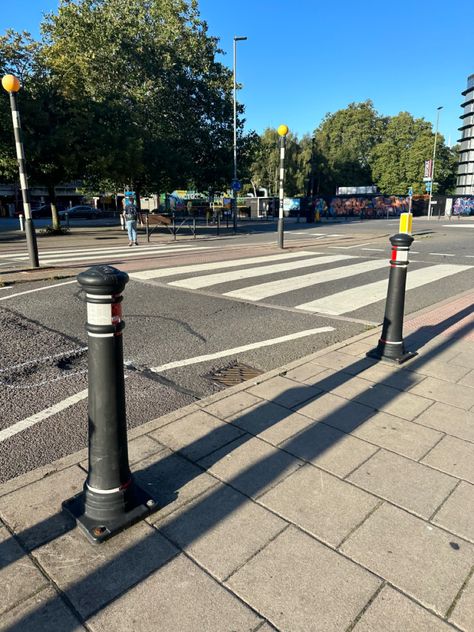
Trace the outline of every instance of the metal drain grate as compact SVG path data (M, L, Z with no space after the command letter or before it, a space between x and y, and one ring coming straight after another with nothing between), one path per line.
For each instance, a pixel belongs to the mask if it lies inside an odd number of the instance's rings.
M216 371L205 376L206 378L223 385L228 386L233 386L254 378L263 373L262 371L238 362Z

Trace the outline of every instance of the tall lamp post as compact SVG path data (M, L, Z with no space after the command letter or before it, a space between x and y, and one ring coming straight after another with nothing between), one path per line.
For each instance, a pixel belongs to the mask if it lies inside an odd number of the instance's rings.
M233 212L233 222L234 232L237 228L237 193L238 189L237 168L237 114L236 85L236 65L237 57L236 53L238 41L243 41L247 40L247 37L240 37L234 36L233 41L233 180L232 184L233 194L232 200Z
M434 183L435 163L436 154L437 140L439 122L440 110L443 109L443 106L439 106L437 109L437 113L435 133L433 152L432 164L431 173L431 182L429 194L428 213L428 218L431 218L432 212L432 195Z
M25 231L30 264L32 268L39 268L38 252L35 232L31 212L30 199L26 171L26 164L22 138L20 118L16 100L16 94L20 88L20 82L15 76L7 74L2 79L2 87L9 93L13 124L17 158L18 162L20 182L22 194L23 207L25 218Z
M277 230L278 238L278 245L280 249L284 249L284 216L283 212L284 192L284 172L285 150L285 140L289 130L286 125L280 125L277 130L280 137L280 160L279 183L279 213Z

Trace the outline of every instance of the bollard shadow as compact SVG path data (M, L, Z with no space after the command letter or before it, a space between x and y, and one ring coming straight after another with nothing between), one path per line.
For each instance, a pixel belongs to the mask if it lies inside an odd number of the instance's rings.
M331 389L352 379L377 361L363 357L328 376L320 378L316 375L310 384L296 384L272 401L264 401L250 411L244 411L230 423L221 425L174 452L167 450L138 463L134 478L148 490L159 505L159 509L148 521L157 523L155 528L142 524L94 549L82 535L66 534L74 526L58 514L16 535L29 554L34 553L38 562L59 588L60 594L22 616L5 629L12 632L34 629L47 609L71 604L82 623L171 562L183 550L189 549L205 535L213 532L239 511L250 499L254 500L285 477L306 463L317 464L317 459L349 438L350 433L368 421L402 392L417 382L413 371L393 367L397 377L397 387L383 388L382 398L376 408L346 399L338 409L319 417L275 447L268 444L268 452L221 483L207 474L207 470L248 445L259 434L280 424L310 402L317 407L318 400ZM421 347L473 311L467 308L436 325L422 327L405 339L406 348ZM434 359L455 340L471 332L474 326L468 323L438 344L432 346L426 356L416 358L417 368ZM61 631L75 632L76 622L64 620ZM2 553L3 542L0 546L0 556L5 566L14 562ZM227 570L214 572L216 579L225 580ZM83 565L71 562L79 557L84 558ZM369 393L377 385L371 384L366 388ZM283 409L275 415L276 408Z

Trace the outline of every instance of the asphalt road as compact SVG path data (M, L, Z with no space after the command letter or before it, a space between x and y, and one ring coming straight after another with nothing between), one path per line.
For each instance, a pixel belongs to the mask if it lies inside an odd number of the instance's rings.
M270 271L257 277L237 278L194 289L178 285L200 276L193 273L181 273L162 278L138 279L137 272L156 269L158 260L152 256L139 260L127 259L119 266L133 275L124 293L124 356L126 364L127 420L132 428L225 387L212 380L212 375L238 361L259 371L266 371L350 337L381 321L385 302L381 299L355 308L353 302L339 315L303 311L297 306L354 289L360 282L349 276L293 289L294 277L315 272L315 268ZM3 359L0 375L0 480L5 480L86 446L87 440L87 363L84 296L75 282L53 281L20 284L0 290L1 355ZM363 274L364 287L388 278L388 235L397 232L398 222L381 220L312 226L305 224L290 224L285 245L302 261L320 257L342 257L317 267L323 277L338 268L361 264L375 267ZM409 274L425 275L446 265L457 266L452 276L436 278L407 293L406 314L472 288L472 248L474 223L452 221L451 225L417 218ZM268 225L256 232L204 242L211 250L199 253L199 261L242 259L238 270L258 269L260 265L245 265L245 258L268 252L276 237ZM225 295L229 292L238 293L252 285L261 286L278 280L287 290L256 301ZM186 260L177 252L159 258L159 269L193 262L192 252ZM18 424L39 415L27 430ZM56 413L44 412L53 405L59 406ZM78 400L61 409L71 396ZM284 341L277 340L285 336L294 336ZM215 356L203 361L202 355ZM254 348L236 351L253 344Z

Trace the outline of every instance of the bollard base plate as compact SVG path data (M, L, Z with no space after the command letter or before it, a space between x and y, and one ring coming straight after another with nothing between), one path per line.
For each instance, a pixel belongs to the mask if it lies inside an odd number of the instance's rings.
M381 351L377 348L367 352L366 357L372 358L392 364L398 365L403 363L408 360L418 355L417 352L405 352L398 357L393 358L383 355Z
M133 493L133 501L131 504L130 509L114 519L102 521L90 518L85 512L85 496L83 491L62 503L62 508L75 519L78 526L92 544L99 544L110 538L141 520L159 508L153 498L144 490L134 484Z

